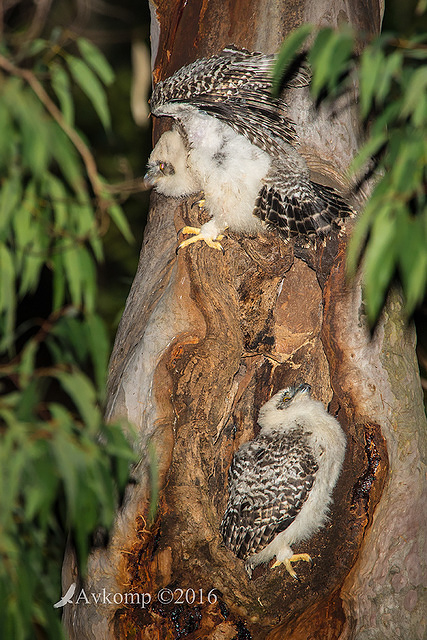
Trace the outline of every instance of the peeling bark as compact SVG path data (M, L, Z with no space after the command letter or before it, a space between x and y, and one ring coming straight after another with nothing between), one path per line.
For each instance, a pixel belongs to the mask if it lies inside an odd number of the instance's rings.
M421 450L425 443L421 387L417 371L413 330L404 325L398 294L392 295L372 337L366 327L359 282L347 283L344 272L346 235L317 248L285 243L273 233L255 237L226 236L224 256L200 243L175 254L177 229L199 222L188 202L179 203L154 195L137 272L116 339L110 365L108 418L124 418L135 424L140 435L141 458L107 548L93 549L84 586L86 593L150 594L151 601L66 605L64 619L72 640L189 638L276 640L403 638L421 640L423 632L421 581ZM298 565L299 582L282 570L260 566L249 581L241 561L222 545L218 527L225 509L228 466L238 446L257 435L257 409L277 390L302 379L312 385L314 394L338 419L349 437L346 458L334 495L330 522L295 551L312 555L314 566ZM276 51L287 32L303 21L334 25L345 20L364 30L379 31L381 8L374 0L362 12L357 3L296 1L283 4L268 0L182 3L160 0L153 9L153 48L157 54L154 75L157 80L199 56L208 55L230 44L267 52ZM301 149L314 173L328 184L344 186L344 171L357 147L356 120L348 104L335 113L325 107L315 112L303 90L292 89L287 99L300 131ZM161 494L155 522L148 522L150 497L148 442L154 450ZM71 550L64 563L64 588L78 579ZM173 602L161 602L160 594L172 594Z

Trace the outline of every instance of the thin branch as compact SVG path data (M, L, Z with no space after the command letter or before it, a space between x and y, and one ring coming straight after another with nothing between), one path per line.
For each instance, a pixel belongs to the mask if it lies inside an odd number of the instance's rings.
M46 23L47 16L51 8L52 0L39 0L36 4L36 9L30 26L23 36L27 42L33 40L38 37L44 28Z
M0 67L9 73L22 78L27 82L44 106L71 141L79 153L84 163L91 184L94 192L100 203L103 201L102 188L99 180L97 168L95 160L89 149L77 132L66 122L60 110L51 99L32 71L17 67L4 56L0 54Z

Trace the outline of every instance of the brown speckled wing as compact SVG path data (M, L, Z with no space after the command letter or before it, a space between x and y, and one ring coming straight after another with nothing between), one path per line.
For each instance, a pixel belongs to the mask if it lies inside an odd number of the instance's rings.
M241 447L235 454L229 472L229 499L221 525L221 532L225 545L229 548L240 558L245 559L266 547L280 532L285 530L297 516L309 494L312 487L317 469L317 464L302 429L297 428L285 433L276 432L267 436L261 436Z

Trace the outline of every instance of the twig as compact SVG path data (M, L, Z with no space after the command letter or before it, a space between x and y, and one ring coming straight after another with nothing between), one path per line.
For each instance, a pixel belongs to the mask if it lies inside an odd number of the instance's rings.
M39 99L73 144L79 153L84 163L91 184L94 192L99 201L102 202L103 198L101 184L99 180L95 159L87 146L79 135L65 120L60 110L51 99L32 71L17 67L4 56L0 54L0 67L11 74L23 78L30 86Z
M51 8L52 0L39 0L36 4L36 9L30 26L28 30L23 35L27 42L36 38L39 36L45 26L46 22L47 16Z

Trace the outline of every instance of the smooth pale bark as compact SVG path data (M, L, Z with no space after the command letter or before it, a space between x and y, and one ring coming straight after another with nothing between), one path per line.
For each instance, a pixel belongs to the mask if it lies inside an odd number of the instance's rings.
M425 445L425 424L412 329L405 326L397 293L391 297L372 337L366 326L359 282L345 282L345 235L317 248L283 243L273 232L255 238L229 234L224 241L225 256L200 243L176 253L177 231L186 224L200 224L191 206L154 195L137 272L118 332L110 365L108 419L124 418L135 424L140 435L141 460L107 548L92 551L84 593L101 593L101 602L65 606L64 622L73 640L182 638L295 640L400 638L419 640L423 637L422 576L422 449ZM311 553L314 566L298 563L299 583L280 569L259 568L249 581L240 561L220 543L219 526L226 502L227 471L234 451L257 433L256 418L259 407L277 390L302 379L311 384L315 395L337 416L348 436L346 461L337 486L329 524L294 551ZM353 1L214 0L185 3L167 0L152 6L152 40L155 80L165 77L183 64L232 44L269 53L277 50L287 33L303 22L335 26L343 21L371 33L379 32L382 7L374 0L363 6ZM317 180L343 188L345 170L357 149L358 135L355 114L346 103L314 111L305 89L294 89L287 94L291 117L297 122L303 153ZM147 522L150 502L150 469L157 472L160 489L159 507L154 523ZM71 549L64 563L64 589L78 579ZM124 605L116 594L150 594L153 602ZM173 594L173 603L159 602L159 592L166 587Z

